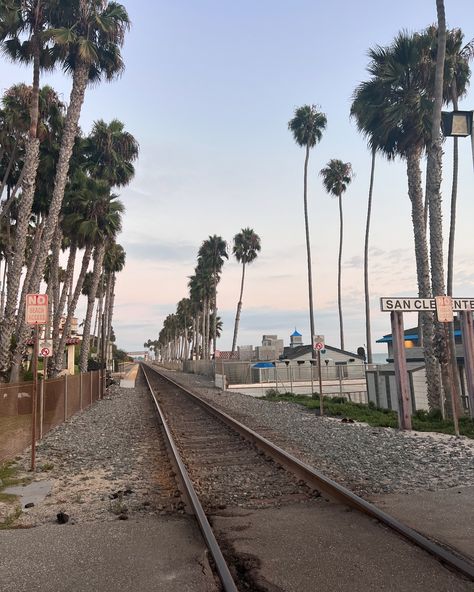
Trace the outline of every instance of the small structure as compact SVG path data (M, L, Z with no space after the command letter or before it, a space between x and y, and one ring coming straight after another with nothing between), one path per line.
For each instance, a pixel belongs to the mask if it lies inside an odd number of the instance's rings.
M256 359L260 361L270 361L278 359L282 355L284 348L284 343L282 339L278 339L278 335L263 335L262 340L262 346L256 346Z
M293 348L298 347L303 345L303 341L302 336L295 328L295 330L290 336L290 347Z

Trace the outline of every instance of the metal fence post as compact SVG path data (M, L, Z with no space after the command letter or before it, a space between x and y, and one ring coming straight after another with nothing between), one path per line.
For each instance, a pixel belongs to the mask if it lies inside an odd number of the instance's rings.
M84 373L80 372L80 409L82 412L83 406L83 391L82 378L83 374Z
M68 399L68 385L67 374L65 374L64 377L64 420L66 421L68 417L67 411Z
M92 406L93 398L93 372L91 371L89 372L90 378L90 403Z
M44 411L44 385L45 381L41 378L40 377L39 383L40 403L40 407L39 436L39 440L42 440L43 436Z

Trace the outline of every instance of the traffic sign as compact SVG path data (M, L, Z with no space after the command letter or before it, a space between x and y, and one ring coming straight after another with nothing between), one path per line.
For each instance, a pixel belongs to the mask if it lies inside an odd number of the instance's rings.
M39 357L51 357L53 353L52 350L52 340L43 340L39 342L38 349L39 353Z
M453 322L453 299L448 296L435 296L436 310L438 322L444 323Z
M313 335L313 348L320 351L324 349L324 335Z
M26 299L26 309L25 313L26 323L30 325L45 325L48 321L48 294L27 294Z

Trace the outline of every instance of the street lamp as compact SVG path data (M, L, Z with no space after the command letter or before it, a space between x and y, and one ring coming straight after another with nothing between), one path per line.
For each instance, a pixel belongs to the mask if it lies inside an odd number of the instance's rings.
M473 165L474 168L474 140L473 111L455 111L451 112L442 112L441 117L441 127L444 136L462 137L471 136L471 141Z

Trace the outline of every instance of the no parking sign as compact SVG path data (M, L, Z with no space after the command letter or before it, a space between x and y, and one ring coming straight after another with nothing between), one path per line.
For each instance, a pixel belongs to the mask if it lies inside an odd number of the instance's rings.
M38 353L39 357L43 357L43 358L52 356L52 340L43 340L39 342L38 347Z

